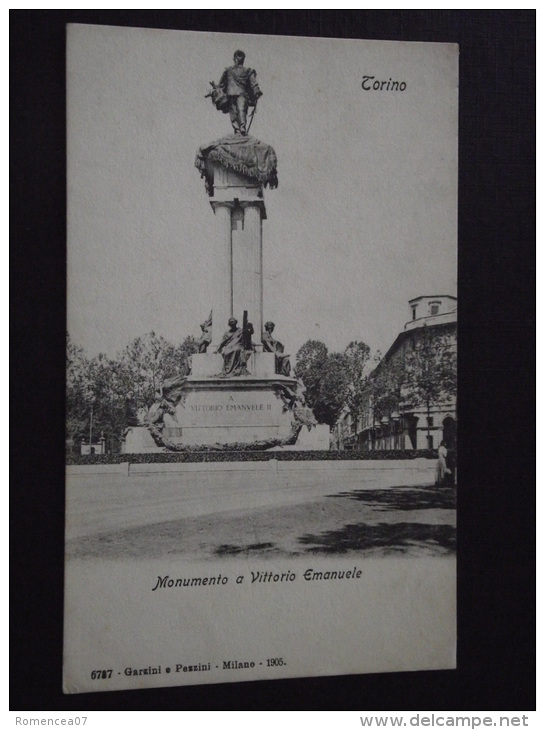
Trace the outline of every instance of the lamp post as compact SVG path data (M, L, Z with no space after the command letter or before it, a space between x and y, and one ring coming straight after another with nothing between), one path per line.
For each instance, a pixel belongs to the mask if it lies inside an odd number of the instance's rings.
M394 439L394 448L396 449L400 448L400 415L398 411L394 410L391 415L393 423Z
M91 454L92 444L93 420L93 411L94 401L93 392L90 386L87 390L86 394L88 402L90 405L90 412L89 435L89 454Z
M384 415L381 419L380 423L381 423L382 442L382 446L383 450L387 450L388 446L388 430L389 418Z
M90 416L89 443L89 454L93 453L92 452L92 439L93 419L93 402L91 402Z

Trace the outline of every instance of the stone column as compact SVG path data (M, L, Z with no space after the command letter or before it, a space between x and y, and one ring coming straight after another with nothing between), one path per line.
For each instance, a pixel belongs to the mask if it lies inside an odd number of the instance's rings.
M252 274L252 242L248 237L245 228L244 209L238 200L232 214L232 231L231 235L232 247L232 298L233 316L237 319L239 326L242 326L243 311L247 309L250 316L251 293L250 289Z
M262 223L263 201L243 202L244 212L244 234L247 244L249 270L248 293L248 316L254 327L254 340L258 351L262 351L261 340L261 335L263 328L263 317L262 312L263 288L262 253Z
M228 320L232 315L232 261L231 238L231 203L222 201L213 201L211 204L217 220L218 242L216 257L215 275L213 286L212 308L213 312L211 352L215 352L220 343L223 334L228 328Z

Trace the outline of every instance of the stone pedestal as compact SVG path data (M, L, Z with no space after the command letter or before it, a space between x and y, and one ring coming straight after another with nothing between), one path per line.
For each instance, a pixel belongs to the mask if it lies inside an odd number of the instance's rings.
M160 453L164 452L164 448L157 445L149 431L146 427L138 426L127 429L121 449L121 453L129 454L140 453Z
M191 357L191 377L216 377L221 374L223 363L223 359L221 354L208 353L202 354L196 354ZM275 375L275 357L273 353L263 352L256 352L251 354L247 362L247 368L251 376L262 378L273 378L282 377ZM240 378L233 378L230 380L239 380ZM290 382L296 382L290 379Z
M295 380L279 376L275 379L251 376L227 379L192 376L188 378L182 399L176 408L175 416L165 415L163 432L164 442L176 445L200 445L207 446L231 444L248 444L288 438L292 432L292 413L286 409L278 391L281 384L294 386Z

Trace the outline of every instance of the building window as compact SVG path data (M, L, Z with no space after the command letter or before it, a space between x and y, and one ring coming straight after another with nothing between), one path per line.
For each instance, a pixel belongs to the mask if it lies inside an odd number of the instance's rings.
M433 450L433 435L429 435L428 437L427 435L428 448L429 450Z
M431 305L431 315L433 316L438 314L439 312L439 305L435 304Z
M416 318L416 306L412 306L412 320L414 321Z
M434 420L432 416L428 417L427 418L427 423L428 427L433 427L434 425Z

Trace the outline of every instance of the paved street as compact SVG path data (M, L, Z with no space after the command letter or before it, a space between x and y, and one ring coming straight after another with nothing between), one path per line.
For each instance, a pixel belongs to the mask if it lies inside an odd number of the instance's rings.
M407 484L403 484L403 471L396 476L383 466L373 470L359 468L301 469L282 474L267 466L250 465L246 468L219 471L196 469L187 473L141 473L129 477L115 474L105 475L69 476L67 482L67 556L80 558L135 559L182 555L187 560L249 555L283 557L309 554L430 555L447 555L455 551L455 488L433 486L432 461L425 480L416 485L417 471L405 473Z

